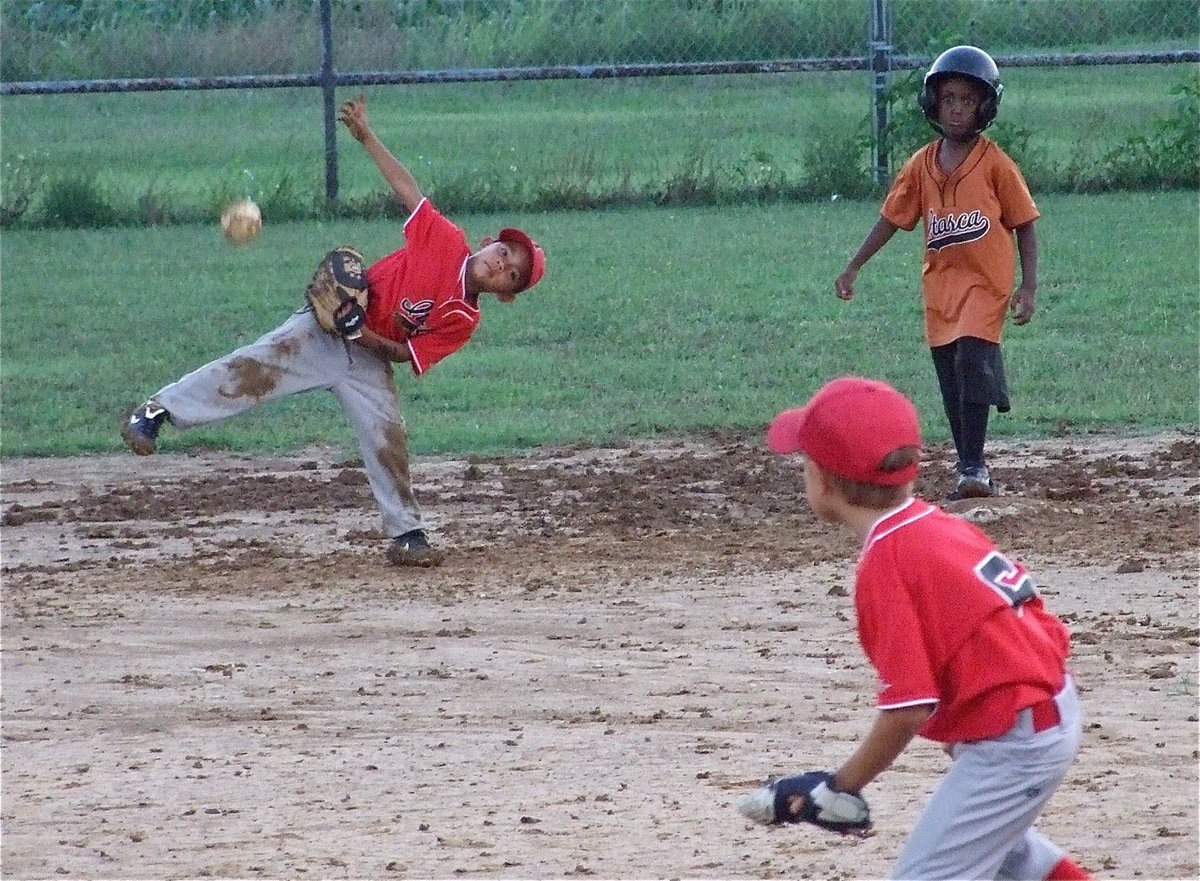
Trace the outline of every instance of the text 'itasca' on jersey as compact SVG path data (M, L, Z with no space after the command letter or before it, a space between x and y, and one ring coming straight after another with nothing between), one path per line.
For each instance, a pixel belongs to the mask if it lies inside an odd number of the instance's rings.
M1021 606L1038 595L1035 584L1025 567L1018 563L1014 563L998 552L992 551L974 569L975 574L990 588L1000 595L1020 615L1022 611Z
M943 217L939 217L936 211L930 209L926 227L927 249L936 251L945 247L977 241L987 235L990 228L990 219L978 209L958 214L950 213Z

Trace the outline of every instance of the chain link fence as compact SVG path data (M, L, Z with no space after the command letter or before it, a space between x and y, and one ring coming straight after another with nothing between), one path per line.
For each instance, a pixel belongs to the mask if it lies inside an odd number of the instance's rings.
M920 71L944 47L967 42L986 48L1004 68L1189 63L1200 61L1200 0L6 0L0 9L4 51L0 56L0 95L306 87L323 90L327 200L338 198L334 105L336 88L376 85L566 79L604 79L822 71L868 72L861 111L870 115L874 176L880 184L892 170L902 139L889 150L890 112L902 71Z
M941 47L967 41L1000 55L1058 55L1070 53L1170 52L1196 50L1200 33L1198 0L329 0L335 54L343 71L451 71L463 69L633 65L671 65L806 59L864 58L872 17L886 17L897 56L931 56ZM6 0L3 13L5 51L0 62L0 79L5 82L104 78L233 76L312 73L320 56L317 0Z

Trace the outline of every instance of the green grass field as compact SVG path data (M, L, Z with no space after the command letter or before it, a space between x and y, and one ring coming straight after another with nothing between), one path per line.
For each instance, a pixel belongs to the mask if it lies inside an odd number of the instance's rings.
M447 210L501 210L521 205L574 204L538 198L540 193L653 194L706 177L732 191L753 191L771 181L821 192L849 168L862 181L870 156L847 145L865 126L871 106L868 75L861 73L813 73L589 82L570 81L367 88L371 118L382 138ZM46 182L81 176L92 179L122 216L139 217L138 201L164 202L194 220L213 215L232 195L248 195L299 218L324 197L324 127L317 89L282 90L55 96L8 96L0 100L4 126L0 175L6 202L18 191L20 174L36 173ZM1005 70L1006 90L995 135L1002 143L1013 128L1030 133L1018 157L1035 192L1068 191L1098 172L1102 157L1174 110L1173 88L1197 78L1192 65L1147 65L1128 67ZM341 199L361 199L382 190L378 175L349 136L339 131ZM919 121L916 136L926 140L933 132ZM26 216L36 221L40 200L36 196ZM895 150L896 163L907 157L908 144ZM907 102L903 112L919 115Z
M800 402L827 378L847 371L885 377L914 396L931 440L947 436L920 322L918 234L900 235L861 272L856 300L844 304L832 293L832 281L877 215L876 202L838 202L682 210L651 209L457 218L475 240L507 222L523 224L545 245L550 259L548 277L535 291L508 307L487 299L483 324L470 345L419 380L399 373L402 401L416 452L485 453L542 445L618 443L636 437L762 427L779 408ZM118 450L121 413L184 373L274 328L295 306L320 254L341 241L355 242L374 260L402 242L399 222L270 224L259 239L240 249L224 244L215 225L94 231L8 231L0 239L2 456L71 454ZM1038 313L1029 326L1007 330L1005 348L1015 409L993 419L993 436L1195 426L1198 406L1197 194L1180 193L1040 196L1041 284ZM276 453L315 443L354 444L332 396L316 392L264 407L225 423L184 432L165 429L161 448L170 452L206 446Z

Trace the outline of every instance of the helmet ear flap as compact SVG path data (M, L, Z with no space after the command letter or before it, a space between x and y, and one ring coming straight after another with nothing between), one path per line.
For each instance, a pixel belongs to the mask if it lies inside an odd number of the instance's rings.
M926 77L922 87L918 94L918 103L926 118L932 121L936 122L936 109L937 101L935 85L928 76Z
M990 126L997 116L999 105L1003 91L1003 86L997 82L988 92L978 109L978 123L980 132Z
M938 120L937 84L938 76L932 72L924 77L923 84L917 95L918 103L926 119L937 132L942 133L942 128Z

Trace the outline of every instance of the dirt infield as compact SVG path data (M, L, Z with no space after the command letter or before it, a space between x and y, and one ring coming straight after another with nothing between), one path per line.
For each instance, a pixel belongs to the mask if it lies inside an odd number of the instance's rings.
M437 571L389 569L363 472L326 449L278 460L217 454L6 461L3 465L2 869L4 878L457 878L881 878L948 760L934 744L916 742L869 790L878 832L864 841L843 840L806 827L766 830L743 822L732 803L768 774L831 766L846 757L871 723L872 675L855 639L850 584L855 546L806 512L796 463L764 453L757 437L717 436L702 442L544 451L517 458L416 461L413 474L436 540L451 552ZM1200 447L1194 435L1081 438L993 446L1001 497L955 506L1033 568L1047 601L1074 629L1076 675L1086 715L1083 751L1040 826L1101 878L1195 878L1200 875L1197 794L1197 543ZM918 490L935 499L945 488L949 452L935 449Z

